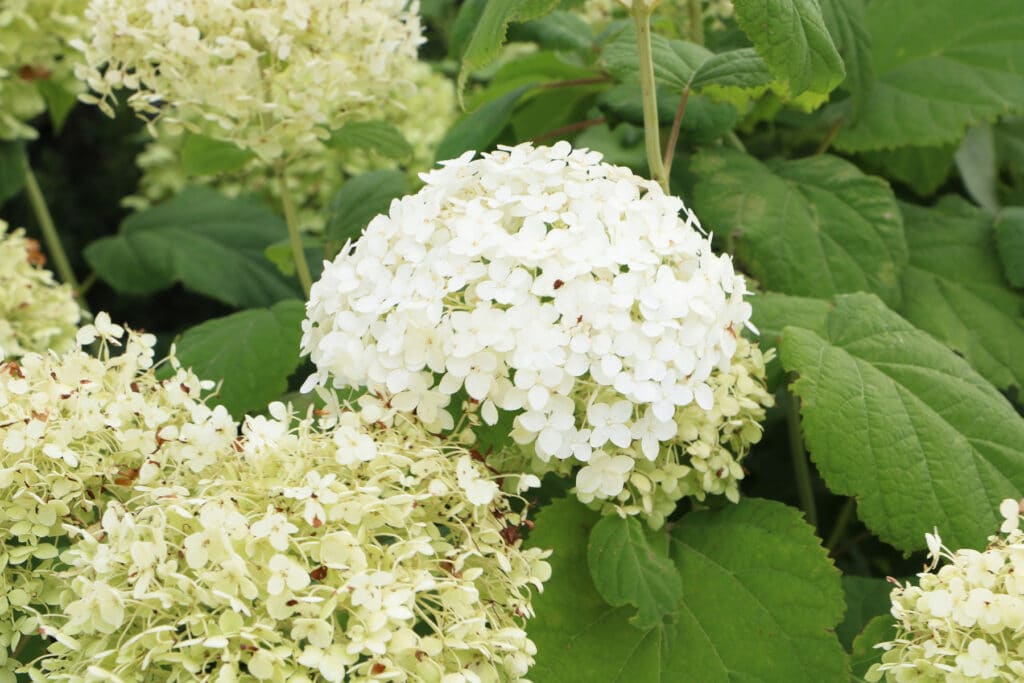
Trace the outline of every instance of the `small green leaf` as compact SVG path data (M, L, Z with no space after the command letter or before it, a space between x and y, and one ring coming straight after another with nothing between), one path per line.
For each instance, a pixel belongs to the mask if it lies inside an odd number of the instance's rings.
M900 296L900 276L907 260L907 250L899 212L891 189L883 180L865 175L851 163L828 155L765 164L748 155L730 150L702 151L692 160L692 169L698 179L693 192L694 207L708 230L735 236L737 258L766 289L792 295L825 298L844 292L873 291L889 303L898 303Z
M340 245L348 240L357 240L367 225L376 215L387 212L393 199L403 196L408 193L408 181L404 173L394 170L379 170L368 172L347 180L331 201L325 232L327 240Z
M376 152L387 158L400 160L408 158L413 152L413 148L398 129L392 125L382 121L361 121L347 123L339 129L332 132L327 144L332 147L344 150L362 149Z
M170 201L132 215L123 222L117 235L98 240L85 247L84 256L99 277L120 292L138 295L155 293L179 281L187 288L232 306L243 307L267 305L296 296L297 286L282 276L264 254L266 248L286 237L288 231L283 221L255 200L227 198L210 189L196 187L187 189Z
M866 675L871 666L876 663L880 663L883 651L874 646L880 643L887 642L894 638L896 634L893 622L893 618L889 615L881 615L872 619L858 636L854 639L851 656L851 669L855 681L866 681Z
M853 642L857 636L871 620L880 615L888 614L891 607L890 594L894 587L892 583L882 578L847 575L843 575L842 581L847 609L843 621L837 628L837 634L843 647L849 651L853 648Z
M1019 289L1024 288L1024 207L1010 207L1003 210L997 218L996 227L997 242L999 255L1007 278L1011 285Z
M867 294L839 295L825 335L795 327L784 328L780 350L784 368L799 375L791 390L801 399L802 426L811 455L827 485L836 494L857 496L859 518L884 541L907 552L924 547L924 534L937 526L950 547L983 547L989 534L999 525L997 510L1000 500L1020 497L1024 487L1024 421L1006 399L962 359L935 339L886 308L876 297Z
M521 97L535 86L532 83L517 88L483 105L476 110L461 117L448 131L438 146L435 158L439 161L457 158L467 150L487 151L511 120L513 112Z
M250 411L265 409L268 402L284 394L288 387L287 380L300 364L299 347L301 336L301 323L305 315L305 305L299 300L280 301L271 308L253 309L206 321L186 331L177 342L177 356L183 365L191 368L201 378L222 381L216 402L225 406L237 420Z
M25 164L23 143L15 141L0 141L0 204L15 196L23 190L25 183Z
M598 591L610 605L617 607L629 604L639 608L631 622L640 629L648 629L662 622L663 618L677 609L682 592L679 575L670 559L656 551L649 543L643 527L635 517L623 518L614 515L603 517L591 530L588 547L588 564L591 576Z
M933 210L904 204L902 208L911 261L903 277L903 301L900 312L907 320L935 337L963 356L981 375L1000 388L1024 386L1024 296L1010 289L1003 276L994 238L992 217L961 199L951 197L942 201Z
M934 0L924 3L913 0L872 0L867 7L867 19L872 41L872 61L875 78L856 119L842 128L835 144L841 149L852 151L910 146L938 146L957 143L969 125L993 121L1001 115L1024 111L1024 4L1016 0L988 0L982 3L966 3L959 0Z
M858 155L865 169L905 184L918 195L923 197L931 194L947 180L953 167L956 148L953 144L936 147L904 147L888 150L879 150L864 152Z
M817 0L734 0L736 20L753 44L780 84L779 93L790 98L807 93L807 103L813 106L823 103L831 91L843 81L845 72L842 60L825 25Z
M255 153L250 150L242 149L233 143L212 138L198 134L189 133L185 137L181 152L182 170L189 176L198 176L211 175L239 170L249 161L255 157Z
M956 165L968 194L983 208L994 213L1000 207L996 192L997 163L993 131L991 126L983 124L969 129L955 154Z

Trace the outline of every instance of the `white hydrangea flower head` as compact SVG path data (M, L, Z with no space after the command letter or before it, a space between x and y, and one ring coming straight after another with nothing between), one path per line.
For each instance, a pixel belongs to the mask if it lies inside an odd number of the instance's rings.
M157 117L252 150L268 161L313 145L350 119L377 119L406 85L406 71L413 65L422 36L417 3L398 0L249 0L240 3L217 0L91 0L85 14L93 35L74 44L83 52L86 63L76 71L96 95L84 96L110 114L114 89L134 90L127 103L144 118Z
M37 242L26 237L22 229L9 231L8 224L0 219L0 319L0 358L15 358L30 352L43 352L50 348L60 353L73 347L81 312L69 286L57 284L51 271L44 268L45 260Z
M309 418L298 420L282 404L271 404L269 417L247 418L237 443L218 451L216 467L177 486L170 478L157 487L136 487L135 497L108 505L97 531L82 536L61 558L70 565L60 612L46 618L44 628L57 642L38 668L47 681L128 680L144 683L185 680L215 683L226 681L323 681L352 683L386 681L522 681L537 651L524 630L533 594L550 575L546 551L521 547L522 504L500 493L489 470L460 447L442 441L408 420L389 428L367 427L355 412L339 415L328 428Z
M81 56L69 46L70 41L81 37L84 32L83 13L88 0L4 0L0 5L0 139L34 139L38 133L27 122L46 110L47 103L39 84L44 83L52 90L65 92L73 97L82 87L72 73Z
M744 278L734 273L730 258L714 254L694 215L679 200L625 168L602 163L600 154L561 143L550 147L516 146L474 158L471 152L423 176L424 189L392 203L389 214L374 218L357 244L344 249L311 290L302 345L318 368L305 388L332 381L335 387L364 386L381 399L382 413L413 412L432 430L454 429L451 399L464 397L483 422L494 425L502 412L514 415L512 435L543 463L562 462L583 466L577 480L584 500L614 500L642 462L690 461L676 446L700 424L685 417L697 411L714 416L715 432L737 401L716 405L717 376L730 372L740 344L753 363L744 370L742 395L763 393L763 359L739 336L751 314ZM673 491L674 497L723 493L736 500L742 470L731 456L726 463L713 459L707 475ZM720 434L714 433L708 446L717 456Z
M167 379L156 379L153 360L154 336L125 331L100 312L94 324L83 327L78 338L85 343L100 340L99 358L76 349L65 353L28 354L19 359L0 362L0 596L0 635L0 651L15 651L21 639L38 631L37 613L56 607L63 584L56 573L58 549L66 544L69 534L98 523L106 500L123 496L137 482L158 483L167 470L197 472L214 461L212 454L230 447L237 435L237 427L223 407L209 408L200 396L211 387L171 361ZM0 680L20 664L11 656L0 662ZM119 356L108 353L113 345L123 347Z
M893 616L897 633L894 639L875 646L885 650L880 664L873 665L866 678L870 681L886 680L896 683L908 681L931 682L980 680L993 681L1024 681L1024 532L1020 528L1022 501L1007 499L998 508L1004 519L1000 534L989 537L988 547L982 552L970 549L950 550L943 545L937 533L927 535L931 563L930 570L919 574L919 585L897 585L891 594Z

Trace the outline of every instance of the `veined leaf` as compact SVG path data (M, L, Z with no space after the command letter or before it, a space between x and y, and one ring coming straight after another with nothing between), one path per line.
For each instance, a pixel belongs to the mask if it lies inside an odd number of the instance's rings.
M732 104L738 108L745 108L751 100L760 96L769 90L775 80L764 61L753 48L742 48L713 55L700 64L692 80L691 87L694 91L706 93L714 99Z
M840 85L852 95L855 114L863 102L865 94L870 87L873 77L871 57L871 37L867 24L864 0L819 0L824 22L843 61L847 77Z
M750 299L753 310L752 321L759 329L761 342L769 347L777 345L784 327L790 325L824 333L829 313L833 307L832 303L826 300L814 298L793 296L774 292L761 292Z
M672 40L655 34L651 36L654 76L657 84L667 86L680 93L700 66L712 57L712 53L704 47L681 40ZM602 52L602 61L610 73L620 82L639 82L638 50L635 33L631 31L622 31L607 43Z
M997 508L1002 499L1021 496L1024 486L1024 420L996 389L943 344L885 307L876 297L866 294L838 296L835 309L829 316L826 335L795 327L785 327L780 348L783 367L800 376L791 389L801 400L802 424L810 454L832 492L857 497L859 518L884 541L906 551L924 547L924 533L937 526L950 547L981 547L999 523Z
M238 170L257 155L250 150L243 149L232 143L197 134L188 133L185 137L181 152L181 159L182 169L187 176L195 176L210 175Z
M348 150L355 149L367 149L378 153L390 159L407 159L413 152L413 148L398 129L392 125L382 121L361 121L347 123L339 129L332 132L327 144L332 147Z
M906 184L917 194L923 197L932 193L948 178L953 167L956 148L953 144L936 147L902 147L890 150L879 150L864 152L858 155L864 169Z

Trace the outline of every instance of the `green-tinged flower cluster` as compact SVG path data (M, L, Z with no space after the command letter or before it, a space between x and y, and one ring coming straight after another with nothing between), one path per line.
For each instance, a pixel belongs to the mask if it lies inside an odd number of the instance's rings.
M283 404L271 404L269 417L246 418L239 441L216 452L216 461L199 475L171 476L109 504L97 529L88 530L61 559L68 564L59 613L45 619L44 630L56 640L36 679L51 681L350 681L496 682L521 680L532 662L535 649L522 627L532 614L531 595L550 574L545 551L521 548L519 529L526 519L512 509L485 467L464 450L445 443L409 422L387 429L366 429L356 413L343 413L329 423L295 419Z
M761 440L766 409L774 404L774 398L765 387L765 364L773 352L766 358L757 345L740 338L729 371L715 373L706 381L714 393L714 408L706 411L694 403L685 407L674 415L675 436L663 446L660 456L653 460L643 457L639 443L620 453L595 455L591 460L599 459L604 467L627 466L626 458L634 460L635 465L623 488L611 500L600 500L597 489L586 488L586 477L577 477L574 491L581 501L609 512L645 516L652 527L659 528L676 507L680 498L691 495L702 501L709 495L724 495L735 503L739 498L738 484L745 475L741 463L753 445ZM571 461L554 459L544 462L528 449L509 448L490 456L494 465L503 470L525 469L539 475L551 472L567 474L573 470ZM575 398L578 409L585 410L590 394L583 390Z
M30 352L40 352L50 349L62 351L72 347L81 313L69 286L56 284L52 272L42 267L45 260L36 241L26 238L23 230L8 231L8 224L0 220L0 359L17 357Z
M96 94L84 96L110 114L113 92L120 88L134 91L127 103L145 118L162 118L170 123L248 148L269 161L316 144L349 119L380 119L408 86L407 72L413 66L422 37L417 3L404 0L310 0L225 2L218 0L91 0L85 15L93 30L90 39L75 44L84 52L86 64L76 71Z
M3 0L0 4L0 139L34 139L38 134L26 122L47 109L46 92L57 98L72 98L81 88L72 72L81 56L68 45L70 41L80 37L83 31L82 13L88 0Z
M938 532L926 535L932 563L931 571L944 559L948 562L936 571L919 573L919 585L899 585L891 592L892 614L896 620L897 637L877 646L885 650L881 664L874 664L867 676L868 681L888 680L895 683L985 681L1024 681L1024 532L1020 530L1021 502L1007 498L1002 503L999 510L1004 518L1000 535L990 536L988 548L981 552L969 549L952 551L942 545Z
M58 570L57 550L68 543L68 535L98 522L104 500L126 496L134 483L156 483L164 470L194 470L211 463L218 452L231 445L238 432L224 408L208 408L200 398L202 390L212 388L187 371L174 367L167 378L159 381L153 371L153 336L129 333L120 356L108 354L109 345L120 344L123 331L101 312L95 323L79 330L78 340L86 345L100 338L101 352L99 359L76 349L63 355L27 353L23 358L0 363L0 659L0 681L12 681L17 662L6 653L22 650L24 638L39 629L38 615L57 607L64 584Z
M393 167L400 162L413 177L432 166L434 149L456 116L457 107L453 82L423 62L415 62L406 74L413 86L409 96L388 110L385 120L397 128L413 148L412 158L399 162L371 152L326 147L317 143L298 153L289 165L287 179L289 192L297 206L300 229L306 232L323 231L330 201L346 178L370 170ZM258 193L275 206L280 204L280 184L272 166L260 159L252 159L239 171L203 176L187 176L182 164L182 152L185 136L168 125L156 125L157 135L135 159L142 173L137 194L125 198L122 203L138 211L177 195L189 184L209 185L228 196L237 196L244 193Z

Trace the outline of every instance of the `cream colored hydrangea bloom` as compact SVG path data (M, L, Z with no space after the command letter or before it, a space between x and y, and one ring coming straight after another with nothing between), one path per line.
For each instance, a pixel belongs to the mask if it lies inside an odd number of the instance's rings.
M313 145L347 120L380 118L407 83L407 75L422 39L417 3L404 0L156 0L91 0L85 16L93 29L90 39L78 43L87 64L76 71L96 94L85 97L111 114L110 100L118 87L134 91L128 104L143 117L157 117L251 149L265 159L275 159Z
M41 266L45 260L34 240L26 238L23 230L8 231L8 225L0 219L0 360L20 356L29 352L42 352L48 349L63 351L72 347L80 317L80 311L69 286L57 284L51 272Z
M896 621L896 638L876 646L885 649L881 664L873 665L867 676L868 681L886 680L895 683L926 683L978 681L1024 681L1024 533L1021 529L1021 501L1006 499L998 508L1004 519L999 535L990 536L988 548L982 552L969 549L951 551L943 545L937 531L926 535L932 570L919 574L919 585L898 585L891 593L891 612ZM944 560L945 564L936 571L937 565Z
M52 88L65 91L72 95L82 89L72 73L81 56L69 46L69 41L80 37L83 30L82 14L88 0L0 0L0 139L36 138L37 132L25 122L46 110L46 103L38 84L45 81Z

